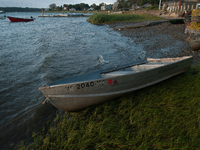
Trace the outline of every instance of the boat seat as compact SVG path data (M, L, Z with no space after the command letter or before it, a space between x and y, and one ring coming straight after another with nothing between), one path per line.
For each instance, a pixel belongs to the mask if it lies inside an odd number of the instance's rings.
M104 73L106 74L101 74L101 76L102 78L113 77L125 75L131 74L135 72L136 71L113 71L115 72Z
M138 72L147 70L155 68L162 66L166 65L165 64L161 64L157 63L153 64L150 63L148 64L141 65L130 67L131 70L134 71Z

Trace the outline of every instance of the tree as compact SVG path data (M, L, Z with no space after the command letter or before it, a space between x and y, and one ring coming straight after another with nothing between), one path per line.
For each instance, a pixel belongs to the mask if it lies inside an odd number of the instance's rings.
M101 9L101 6L104 6L104 3L100 3L99 6Z
M52 11L53 10L56 8L56 4L54 3L52 4L50 4L49 7Z
M68 6L68 4L65 4L62 6L67 8Z
M94 9L96 9L96 6L98 6L94 3L90 6Z
M71 4L69 4L69 9L73 8L73 5Z
M60 8L58 5L56 8L57 11L62 11L63 8L61 4Z
M80 3L80 9L82 10L90 8L89 7L89 5L84 3Z
M97 5L95 8L95 10L100 10L101 8L101 7Z
M101 6L97 5L94 3L90 6L95 10L100 10L102 5L104 4L102 2Z
M75 4L74 7L75 9L80 11L81 10L80 5L81 4Z

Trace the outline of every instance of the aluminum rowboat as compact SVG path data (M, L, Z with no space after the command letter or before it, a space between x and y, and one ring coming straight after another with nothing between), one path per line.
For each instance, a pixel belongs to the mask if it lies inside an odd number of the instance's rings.
M138 63L133 64L135 65L120 68L108 71L106 71L96 75L93 79L86 80L79 78L79 80L69 83L61 83L53 84L39 88L43 93L47 100L56 107L61 110L70 112L73 111L78 111L88 107L94 105L116 98L130 92L152 85L184 72L188 70L191 66L193 57L191 56L184 56L186 57L168 58L163 58L159 59L147 58L146 62Z

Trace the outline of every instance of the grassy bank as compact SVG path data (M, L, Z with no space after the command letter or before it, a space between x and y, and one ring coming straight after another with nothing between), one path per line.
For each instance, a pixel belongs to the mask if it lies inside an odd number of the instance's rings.
M92 23L93 24L105 24L109 23L124 22L136 22L152 20L163 20L163 18L151 15L146 13L136 14L111 14L113 15L105 14L101 14L97 13L91 16L90 17L87 21Z
M34 142L26 146L23 142L18 146L18 149L86 149L84 150L93 149L142 149L140 150L149 149L194 149L200 147L200 69L200 65L192 67L189 71L160 83L132 93L118 99L110 101L100 105L91 107L80 112L70 113L66 113L62 116L57 116L54 121L54 125L50 125L47 134L43 132L33 134Z

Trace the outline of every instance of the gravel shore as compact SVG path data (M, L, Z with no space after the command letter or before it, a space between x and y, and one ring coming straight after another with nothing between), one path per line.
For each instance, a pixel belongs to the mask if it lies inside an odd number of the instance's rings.
M189 43L185 40L190 36L184 33L185 28L185 24L172 24L169 22L164 22L159 24L140 28L126 29L113 29L117 31L122 35L126 37L131 38L131 40L139 45L141 45L146 52L145 56L148 57L155 58L174 57L187 56L192 55L193 57L193 65L200 63L200 51L193 51L190 47ZM109 24L109 27L113 28L118 27L128 26L135 25L133 24L138 25L138 23L130 23L127 22L123 23L117 23ZM146 22L143 22L139 24L146 24Z

